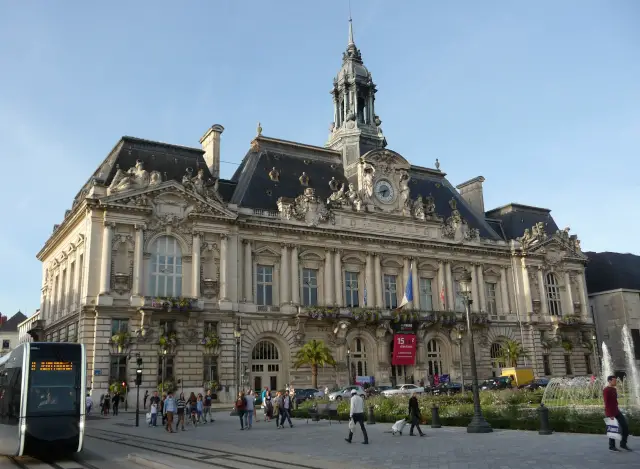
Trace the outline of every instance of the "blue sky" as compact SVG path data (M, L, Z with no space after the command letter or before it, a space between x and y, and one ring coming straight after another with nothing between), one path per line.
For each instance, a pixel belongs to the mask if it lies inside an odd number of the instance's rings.
M203 132L215 122L223 125L222 175L229 178L249 146L259 120L265 135L320 145L325 143L333 113L329 92L347 43L348 0L298 1L159 1L61 2L0 0L0 153L5 175L0 187L1 207L0 254L5 266L0 271L0 311L11 316L18 309L32 313L39 305L42 269L35 256L70 205L75 194L123 134L196 147ZM638 181L640 134L640 2L579 0L518 2L468 0L455 2L352 0L355 40L378 87L376 110L390 146L415 164L433 167L436 157L454 185L477 175L485 176L485 208L516 202L549 208L560 227L568 226L581 238L583 250L639 252Z

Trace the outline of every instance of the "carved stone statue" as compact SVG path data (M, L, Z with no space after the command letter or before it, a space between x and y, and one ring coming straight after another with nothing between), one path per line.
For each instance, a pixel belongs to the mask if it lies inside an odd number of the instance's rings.
M363 174L363 178L362 199L364 203L372 203L373 200L374 186L373 182L375 174L375 169L372 165L368 163L364 163Z
M423 199L421 195L418 195L417 199L413 202L412 210L414 218L421 220L425 220L425 208Z
M430 194L426 199L425 202L425 215L428 216L435 216L436 214L435 198Z
M152 171L150 175L150 181L149 185L150 187L155 186L161 183L162 183L162 177L160 172L158 171Z
M192 169L187 167L186 173L183 177L182 182L183 186L187 189L196 193L201 196L205 197L205 189L204 170L200 169L195 177L191 177L192 173Z
M279 177L280 173L278 171L274 166L271 171L269 173L269 177L272 181L277 182L279 182Z
M362 210L362 200L357 190L355 189L354 184L349 184L349 189L346 193L346 197L348 201L352 208L358 212Z
M144 165L141 160L137 160L135 167L131 168L126 172L124 172L119 168L118 168L115 176L107 191L108 194L110 194L129 190L140 189L148 187L150 182L150 174L144 169Z
M327 201L328 204L336 206L341 206L343 202L347 201L346 200L345 191L345 184L343 183L337 191L333 192L330 196Z
M299 180L302 186L308 186L309 184L310 177L305 173L307 172L302 172L301 177L300 175Z
M399 207L405 214L409 214L410 208L410 192L409 183L410 177L407 171L402 170L400 180Z
M545 230L545 226L544 222L538 222L530 229L525 229L523 236L517 239L522 245L523 249L526 249L533 245L544 241L548 238Z
M329 182L329 186L332 191L337 191L339 188L340 183L333 176Z
M293 199L281 197L277 202L280 213L282 218L287 219L295 218L297 220L306 222L310 226L316 226L321 222L328 222L335 223L335 217L332 211L316 196L313 188L306 188L303 194Z
M219 202L223 202L223 198L219 191L219 183L220 179L218 177L211 185L212 180L210 178L207 185L205 192L205 196L211 199L213 199Z

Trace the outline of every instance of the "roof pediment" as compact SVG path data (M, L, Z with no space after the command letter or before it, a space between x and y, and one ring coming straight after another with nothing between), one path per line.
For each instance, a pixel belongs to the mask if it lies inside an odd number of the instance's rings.
M364 154L361 158L362 161L372 164L376 168L379 166L387 168L400 169L410 169L410 163L397 152L387 149L374 149Z
M580 250L580 243L576 236L568 236L568 231L565 230L561 231L559 231L550 237L536 242L530 245L525 249L528 253L535 254L543 254L548 263L552 265L567 257L576 258L584 262L588 261L588 257Z
M232 220L237 219L237 214L223 205L221 198L206 197L192 190L188 189L182 184L176 181L170 180L147 188L122 192L102 198L99 202L104 208L126 209L151 212L158 217L174 216L180 218L199 215Z

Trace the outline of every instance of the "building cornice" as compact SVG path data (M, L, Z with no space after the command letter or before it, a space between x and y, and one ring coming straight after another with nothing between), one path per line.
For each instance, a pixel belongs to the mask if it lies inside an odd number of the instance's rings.
M640 294L640 290L633 289L619 288L617 289L613 289L599 292L589 293L588 296L591 297L595 296L602 295L617 293L627 293Z
M71 214L66 217L59 226L47 240L41 250L37 253L36 258L41 261L58 245L58 243L68 235L70 231L76 227L78 221L86 216L86 211L94 206L94 200L90 199L85 199L72 210Z

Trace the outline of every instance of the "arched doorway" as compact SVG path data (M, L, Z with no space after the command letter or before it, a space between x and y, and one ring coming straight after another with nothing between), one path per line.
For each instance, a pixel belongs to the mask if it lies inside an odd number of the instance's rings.
M502 357L503 349L502 351L502 346L499 342L495 342L491 344L490 350L490 354L492 371L492 377L497 377L501 375L501 368L507 367Z
M367 350L366 343L363 339L358 337L353 340L349 349L350 352L351 382L355 384L357 376L370 376L373 371L368 362Z
M271 390L276 390L286 384L283 378L284 371L283 366L282 356L276 344L270 340L263 339L257 342L252 351L251 356L251 373L253 389L258 390L268 386Z
M390 379L393 386L404 384L414 384L414 371L415 367L410 365L391 365L391 374ZM390 344L390 350L389 363L392 363L393 357L394 343L393 339Z

